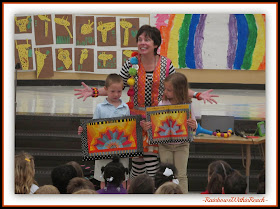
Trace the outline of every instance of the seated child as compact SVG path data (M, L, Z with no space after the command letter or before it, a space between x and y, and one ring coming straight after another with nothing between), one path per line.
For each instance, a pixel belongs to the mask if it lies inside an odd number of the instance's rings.
M35 179L35 165L33 156L28 153L24 152L21 152L15 156L15 194L34 194L38 188L38 184Z
M33 194L60 194L59 190L54 186L52 185L43 185L45 186L40 186L38 190L35 190L37 191Z
M232 172L226 177L224 185L224 193L227 194L246 194L246 190L247 186L246 177L244 176L238 171L234 169L232 169Z
M155 194L183 194L183 192L180 185L178 184L176 184L172 182L166 182L160 186L156 191Z
M101 169L101 171L105 180L105 186L104 188L97 191L100 194L127 194L127 190L124 188L122 184L125 179L125 174L128 174L128 169L124 167L120 160L118 156L114 156L112 162L108 163L104 168L104 165Z
M76 178L72 178L68 184L67 189L67 193L70 194L71 194L79 190L86 189L90 189L94 190L95 188L93 184L90 180L80 177L74 177Z
M154 194L155 188L154 181L152 177L147 174L142 174L138 176L131 180L130 185L128 191L129 194Z
M176 179L177 173L178 173L176 168L173 164L169 163L160 163L159 168L155 175L154 179L155 183L155 190L157 190L160 186L166 182L172 182L176 184L179 184L179 182L177 178Z
M208 165L208 182L206 191L200 193L203 194L222 194L223 192L224 182L226 178L232 171L232 169L230 165L226 162L222 160L218 160L213 162Z

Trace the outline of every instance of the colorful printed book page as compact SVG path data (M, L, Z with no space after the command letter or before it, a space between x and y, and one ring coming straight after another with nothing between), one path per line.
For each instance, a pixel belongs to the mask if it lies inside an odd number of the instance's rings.
M142 129L140 125L141 116L126 116L124 117L112 118L98 119L84 120L81 125L83 129L81 136L82 146L83 160L111 159L115 154L122 158L125 157L132 157L139 156L143 154L143 150Z
M150 144L172 143L183 142L191 142L193 139L193 133L191 129L187 124L187 119L190 118L190 110L191 104L185 104L181 105L172 105L152 107L146 107L146 115L147 115L146 119L152 123L152 128L148 130L149 145Z

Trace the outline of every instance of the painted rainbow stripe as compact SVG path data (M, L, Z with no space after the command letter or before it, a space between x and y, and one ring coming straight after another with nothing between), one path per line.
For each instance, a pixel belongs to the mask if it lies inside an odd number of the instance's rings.
M172 60L174 67L179 68L202 69L224 69L247 70L265 70L265 14L230 14L226 15L214 14L157 14L151 17L156 19L155 26L161 31L162 37L162 43L159 50L160 54L168 57Z

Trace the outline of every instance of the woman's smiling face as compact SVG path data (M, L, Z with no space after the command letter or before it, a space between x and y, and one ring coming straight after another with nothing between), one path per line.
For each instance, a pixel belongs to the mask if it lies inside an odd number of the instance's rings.
M150 54L154 54L154 49L158 46L154 45L154 41L148 36L144 33L142 33L138 38L137 42L138 50L139 54L144 54L142 55Z

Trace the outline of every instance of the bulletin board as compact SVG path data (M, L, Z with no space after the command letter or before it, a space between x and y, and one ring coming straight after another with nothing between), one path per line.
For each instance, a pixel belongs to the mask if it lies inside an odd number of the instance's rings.
M65 73L65 79L67 79L67 73L104 74L119 73L124 61L130 57L132 52L137 51L136 36L139 29L142 25L151 23L149 15L106 15L62 14L42 14L34 15L28 14L26 15L15 15L14 21L15 59L15 64L20 63L21 67L17 72L30 72L35 71L37 79L47 78L52 79L55 72Z
M265 70L265 57L266 53L265 48L265 14L150 14L151 24L156 27L161 31L163 41L159 50L161 55L164 55L171 59L175 68L200 69L235 70Z

